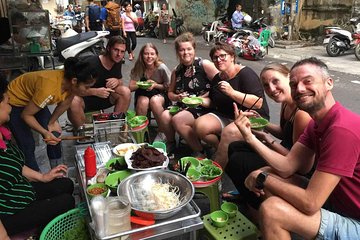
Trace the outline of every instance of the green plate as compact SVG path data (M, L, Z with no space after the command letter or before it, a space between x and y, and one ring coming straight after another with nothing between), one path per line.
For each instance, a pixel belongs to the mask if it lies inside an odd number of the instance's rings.
M169 112L171 115L175 115L177 113L181 110L179 106L171 106L169 110Z
M137 83L136 81L137 86L141 89L148 89L151 85L152 87L152 83L150 82L142 81L138 81Z
M105 183L107 187L109 187L112 192L116 192L117 190L117 188L120 182L122 181L132 174L133 173L129 170L123 170L115 172L109 174L105 179Z
M260 130L264 129L265 126L269 124L269 121L267 119L263 118L249 118L251 126L251 128L256 130Z
M132 118L128 121L129 126L132 128L138 127L139 126L143 124L147 121L147 117L145 116L136 116Z
M105 168L112 172L123 170L127 168L127 165L123 156L118 156L120 157L113 158L106 162ZM117 167L121 168L119 169L113 168L114 166Z
M202 176L203 177L207 180L213 179L220 176L223 172L222 169L221 169L214 165L205 165L200 168L200 172Z
M195 108L203 103L203 102L202 98L198 97L185 97L187 98L183 98L182 101L184 104L191 108Z

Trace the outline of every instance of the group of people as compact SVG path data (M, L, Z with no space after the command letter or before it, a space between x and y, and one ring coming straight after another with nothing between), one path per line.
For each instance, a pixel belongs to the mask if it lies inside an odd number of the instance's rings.
M205 157L204 144L214 150L214 161L218 162L230 177L258 221L265 240L276 236L281 239L290 239L290 233L296 233L308 239L353 239L359 237L360 225L360 131L356 127L360 122L360 116L351 112L336 102L332 94L333 82L326 65L315 57L298 61L290 70L283 65L275 63L265 66L259 77L252 69L237 62L234 47L224 43L216 44L209 52L210 60L196 57L196 42L192 34L188 32L180 35L174 40L175 50L179 63L171 72L160 56L155 44L147 43L142 47L131 71L129 86L124 86L121 61L126 51L126 40L118 35L109 40L104 54L80 60L72 58L66 60L64 70L49 70L27 73L11 81L8 87L2 80L0 91L0 171L8 173L0 178L0 185L5 194L0 195L0 239L6 239L7 235L33 227L42 227L55 216L73 207L74 202L71 196L73 185L64 175L67 170L62 161L60 142L61 129L57 121L58 117L66 111L75 129L85 124L85 112L113 107L115 112L126 112L130 104L131 92L135 92L135 110L138 115L146 115L151 110L158 125L159 134L163 133L168 151L172 151L176 146L176 134L186 141L196 157ZM281 105L280 125L269 123L263 132L252 130L249 118L260 116L269 120L269 111L265 95ZM40 133L48 146L48 154L52 170L45 174L40 173L34 155L35 142L31 134L31 129ZM196 108L188 108L182 104L182 99L194 95L202 99L202 104ZM137 81L151 82L151 87L146 90L137 88ZM182 110L171 116L168 106L177 104ZM7 121L18 146L11 143L9 130L3 126ZM47 106L51 104L58 104L51 114ZM16 201L25 193L27 201ZM55 193L48 189L59 189Z

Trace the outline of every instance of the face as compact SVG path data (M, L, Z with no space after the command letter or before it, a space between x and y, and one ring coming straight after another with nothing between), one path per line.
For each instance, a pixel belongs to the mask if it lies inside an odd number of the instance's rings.
M177 53L181 63L185 65L191 65L193 62L195 58L195 50L191 43L189 42L183 42L179 44L179 48Z
M143 59L146 66L153 66L158 56L157 55L155 49L148 47L147 46L144 50L143 55Z
M9 103L9 98L7 94L5 92L3 99L0 103L0 125L1 125L9 121L10 117L11 107Z
M85 96L86 91L95 84L96 80L97 79L93 79L93 80L87 83L79 83L75 82L72 88L72 92L77 96L81 96L81 97Z
M236 9L237 11L241 11L242 10L242 6L240 5L236 7Z
M129 4L125 7L125 11L132 11L132 7L131 4Z
M166 4L163 4L162 7L163 10L166 10Z
M277 71L273 70L268 70L263 73L261 77L263 86L265 91L268 96L276 102L279 103L285 102L286 99L291 98L291 92L289 84L289 76L285 76L281 73Z
M333 83L331 78L324 80L322 74L321 69L314 65L310 64L306 64L297 67L291 71L290 78L290 84L292 97L296 103L299 108L309 113L310 114L314 114L322 108L324 107L326 98L328 92L332 89Z
M234 64L234 56L232 56L225 51L223 50L217 50L213 55L212 60L219 71L225 71L231 66Z
M118 63L123 59L125 53L126 47L126 45L124 44L115 44L114 46L110 48L110 57L113 62Z

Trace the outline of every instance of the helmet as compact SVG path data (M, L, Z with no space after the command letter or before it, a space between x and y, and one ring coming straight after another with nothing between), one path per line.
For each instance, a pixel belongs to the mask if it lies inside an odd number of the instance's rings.
M252 20L252 17L249 15L245 15L244 18L244 22L248 24L250 24Z
M139 4L135 4L134 6L136 9L140 9L140 5Z

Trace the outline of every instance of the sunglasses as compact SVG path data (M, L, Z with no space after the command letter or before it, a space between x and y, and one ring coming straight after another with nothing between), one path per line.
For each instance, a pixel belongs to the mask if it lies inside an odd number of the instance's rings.
M213 62L224 61L226 60L228 54L221 54L217 56L215 54L212 58L212 60Z

